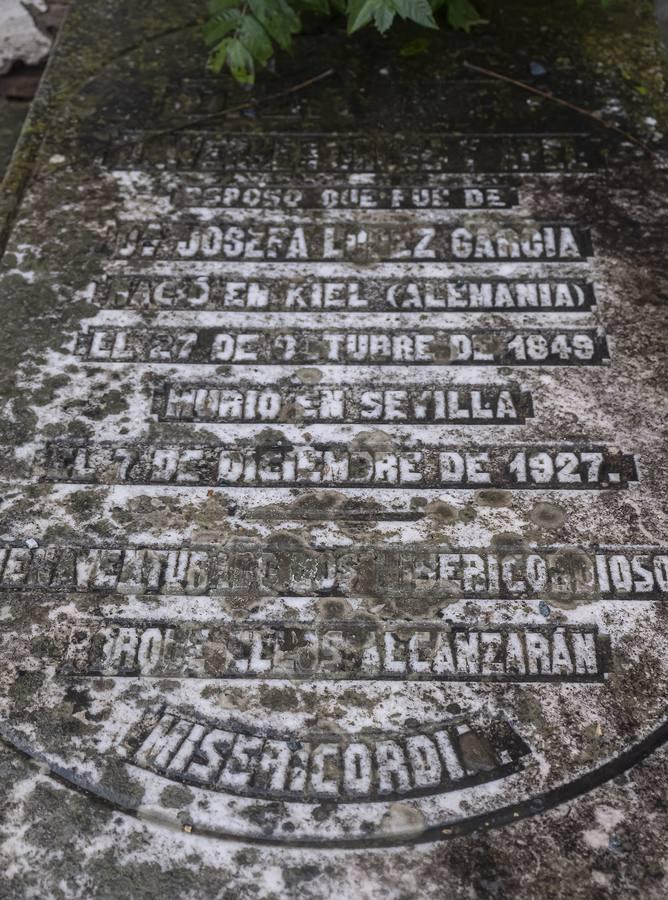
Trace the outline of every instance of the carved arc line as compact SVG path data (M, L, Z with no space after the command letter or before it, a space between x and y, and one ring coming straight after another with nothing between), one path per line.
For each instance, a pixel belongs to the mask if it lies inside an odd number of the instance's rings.
M325 841L303 840L283 840L276 838L227 834L190 825L188 833L241 843L326 849L357 849L420 844L460 837L479 831L487 831L519 822L576 799L622 774L649 756L668 740L668 718L661 725L642 740L607 762L576 779L524 801L508 805L492 812L430 826L420 833L411 835L387 835L382 837ZM44 754L31 749L19 733L8 724L0 722L0 740L30 760L44 766L53 779L82 793L90 794L104 805L140 819L176 830L176 826L155 814L146 814L101 786L92 784L85 778L57 764L51 763Z

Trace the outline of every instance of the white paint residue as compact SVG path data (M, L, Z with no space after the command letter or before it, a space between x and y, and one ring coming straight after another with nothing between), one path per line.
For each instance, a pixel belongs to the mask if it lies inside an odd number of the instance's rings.
M27 8L28 4L24 4L21 0L4 0L0 6L0 74L7 72L16 61L21 61L28 65L34 65L42 61L49 51L51 46L50 40L38 29ZM43 0L32 0L32 5L43 11L47 8Z

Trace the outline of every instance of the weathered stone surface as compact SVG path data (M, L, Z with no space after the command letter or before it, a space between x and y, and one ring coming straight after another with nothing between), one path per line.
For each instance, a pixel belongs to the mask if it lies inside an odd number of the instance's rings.
M477 37L432 35L428 56L401 55L415 32L397 30L388 41L363 33L350 45L336 28L306 34L255 94L274 95L332 66L333 77L229 116L220 112L249 98L228 82L203 73L197 26L199 3L163 2L158 11L124 0L76 4L5 185L4 220L0 547L3 773L4 879L10 896L563 896L664 896L668 553L664 478L666 401L665 126L662 61L648 4L620 3L608 16L514 1ZM466 68L464 62L485 65L591 109L653 148L649 153L583 114Z

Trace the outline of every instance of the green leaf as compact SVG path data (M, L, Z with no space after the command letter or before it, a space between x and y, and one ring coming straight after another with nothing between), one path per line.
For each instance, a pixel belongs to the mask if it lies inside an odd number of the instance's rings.
M393 4L396 10L402 18L411 20L424 27L437 29L438 27L434 19L431 7L428 0L393 0Z
M371 21L375 14L378 5L377 0L350 0L348 8L348 19L347 28L348 34L352 34L366 25Z
M285 0L248 0L252 12L271 38L277 42L283 49L289 49L292 42L292 35L300 30L301 24L298 16Z
M469 32L472 27L476 25L486 24L487 20L481 18L478 12L469 0L448 0L448 22L452 28Z
M374 16L374 22L378 31L382 34L386 32L392 25L396 14L394 9L391 5L391 0L388 0L388 3L381 4L376 10Z
M265 65L273 54L273 45L266 31L256 18L249 14L247 14L243 17L241 26L238 33L238 37L242 44L249 52L261 65Z
M240 84L254 84L255 78L254 60L252 56L239 39L230 39L227 50L227 60L231 73Z
M242 22L242 13L237 9L220 12L205 23L203 31L205 42L210 46L217 43L232 31L240 26Z
M222 41L214 48L209 56L208 63L208 68L215 73L220 73L225 65L227 60L227 53L229 44L231 39L226 39Z

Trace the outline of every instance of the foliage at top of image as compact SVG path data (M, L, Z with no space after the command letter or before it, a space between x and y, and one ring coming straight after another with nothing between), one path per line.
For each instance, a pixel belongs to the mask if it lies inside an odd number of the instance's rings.
M437 15L451 28L468 32L472 27L487 23L475 7L476 0L209 0L209 17L204 27L204 38L210 49L208 67L216 73L227 67L238 82L248 85L255 83L256 69L267 65L278 47L285 50L291 49L293 37L301 31L301 16L306 13L328 16L345 15L349 35L372 23L382 35L390 29L397 18L411 21L427 29L438 29ZM605 8L614 0L597 0ZM577 6L583 6L589 0L576 0Z

